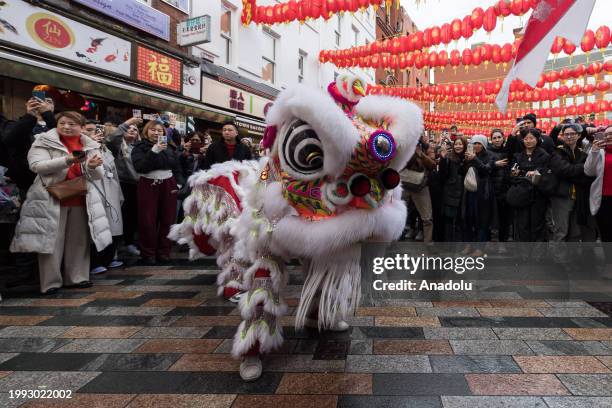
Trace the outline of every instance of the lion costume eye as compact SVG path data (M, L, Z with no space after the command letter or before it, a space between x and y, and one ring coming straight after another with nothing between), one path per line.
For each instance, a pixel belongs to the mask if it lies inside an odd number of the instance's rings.
M321 142L313 129L308 124L301 120L295 120L288 126L282 147L283 159L284 163L293 171L302 175L312 175L317 173L322 169L323 165L324 156Z

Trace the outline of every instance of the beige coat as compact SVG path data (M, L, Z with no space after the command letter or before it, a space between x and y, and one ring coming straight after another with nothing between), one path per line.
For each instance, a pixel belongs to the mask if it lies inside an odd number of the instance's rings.
M30 252L48 254L53 252L57 234L60 212L60 203L48 193L41 179L43 176L45 185L51 185L65 180L69 167L66 163L66 158L69 154L68 150L61 142L56 129L40 134L34 142L28 154L29 168L38 175L28 191L26 200L23 205L13 241L10 248L12 252ZM88 182L86 201L90 236L99 252L106 247L113 241L103 202L97 190ZM81 141L88 158L98 153L102 158L98 143L81 134ZM91 172L84 167L91 179L101 179L103 175L102 165Z

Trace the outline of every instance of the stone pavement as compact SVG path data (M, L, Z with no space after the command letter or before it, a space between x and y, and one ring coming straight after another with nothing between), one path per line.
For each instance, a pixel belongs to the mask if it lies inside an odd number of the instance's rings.
M167 267L134 267L112 271L99 278L93 288L82 290L64 290L54 296L38 297L31 292L5 292L0 307L0 407L8 407L226 407L428 407L612 407L612 319L607 314L581 300L563 301L533 297L485 301L405 302L400 306L362 307L351 321L352 329L346 333L295 332L290 316L284 321L286 341L282 349L266 358L264 376L255 383L244 383L237 374L238 363L230 358L231 339L240 320L235 305L216 297L214 262L205 260L197 265L183 263ZM73 390L73 398L28 401L9 397L11 390ZM294 313L300 289L301 275L291 273L288 303Z

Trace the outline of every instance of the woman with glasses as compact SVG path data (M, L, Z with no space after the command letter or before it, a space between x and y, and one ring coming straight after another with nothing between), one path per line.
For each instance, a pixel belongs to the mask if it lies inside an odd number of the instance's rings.
M592 147L584 165L584 171L587 176L595 177L590 189L590 208L591 212L596 218L597 224L602 242L612 242L612 126L608 126L605 130L603 137L598 137L601 133L597 134L592 144Z
M551 156L549 167L558 180L558 187L550 199L551 203L553 227L552 241L556 242L584 240L594 241L595 233L592 227L593 223L589 223L590 214L588 205L589 197L589 188L593 179L584 174L584 166L587 156L577 145L582 132L581 126L575 124L566 124L562 129L560 134L564 143L558 146Z
M131 153L136 143L140 139L138 126L142 124L142 119L134 117L121 124L114 132L107 136L107 144L114 156L124 201L123 205L121 209L123 222L123 240L124 250L128 253L135 256L139 256L140 252L135 244L135 236L138 226L138 214L137 185L139 176L134 168L131 157Z

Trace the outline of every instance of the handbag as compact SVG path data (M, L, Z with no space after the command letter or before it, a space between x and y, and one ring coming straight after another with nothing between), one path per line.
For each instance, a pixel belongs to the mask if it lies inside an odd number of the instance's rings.
M419 191L424 188L427 183L427 179L424 172L420 172L408 169L405 169L400 172L400 179L402 183L403 188L412 191Z
M535 201L534 193L535 187L529 178L525 177L513 177L511 180L511 184L505 195L506 202L512 207L517 208L527 207Z
M44 182L43 178L41 176L41 182L51 196L60 201L79 196L85 196L87 193L87 183L86 176L84 175L68 180L66 180L47 186ZM86 174L82 164L81 165L82 174Z
M478 189L478 181L476 172L474 169L474 167L470 167L468 170L464 179L464 185L465 189L469 192L476 192Z

